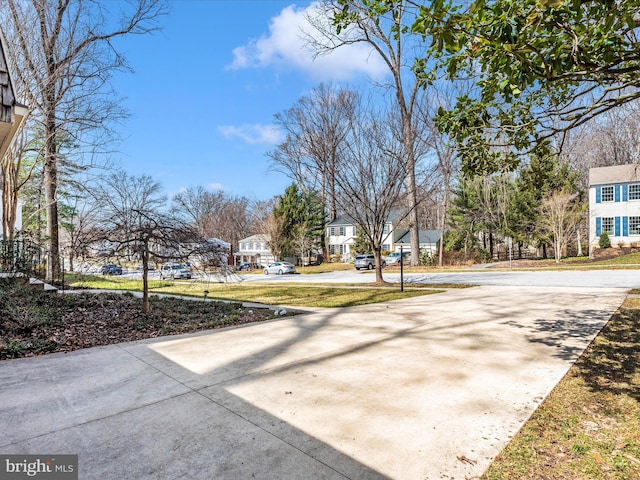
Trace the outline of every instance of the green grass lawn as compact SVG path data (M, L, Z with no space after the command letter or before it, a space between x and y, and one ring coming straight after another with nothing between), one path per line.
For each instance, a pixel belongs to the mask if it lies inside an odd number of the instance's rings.
M436 287L405 288L401 293L398 286L381 287L355 286L322 286L305 284L267 285L229 284L225 285L196 282L177 282L153 280L148 283L151 294L160 293L204 297L204 290L209 291L206 298L261 303L271 305L285 305L303 307L346 307L383 302L442 292L442 290ZM68 275L67 280L70 286L77 288L89 288L142 291L142 281L114 277L83 275Z

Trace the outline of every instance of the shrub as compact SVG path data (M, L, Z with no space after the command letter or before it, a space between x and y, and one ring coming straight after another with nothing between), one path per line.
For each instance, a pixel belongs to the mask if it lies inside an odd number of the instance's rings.
M605 231L600 235L599 240L599 244L600 248L610 248L611 246L611 242L609 237L608 232Z

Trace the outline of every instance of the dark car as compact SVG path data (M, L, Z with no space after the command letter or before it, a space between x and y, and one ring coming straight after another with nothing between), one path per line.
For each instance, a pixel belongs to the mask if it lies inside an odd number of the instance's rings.
M115 264L106 264L101 267L101 271L102 275L122 275L123 273L122 268L119 266Z
M235 267L236 272L237 271L250 271L251 269L251 264L247 262L244 262L239 264Z

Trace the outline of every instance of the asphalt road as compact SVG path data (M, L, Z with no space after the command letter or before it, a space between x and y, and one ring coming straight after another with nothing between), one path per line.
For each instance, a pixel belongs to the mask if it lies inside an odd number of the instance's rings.
M497 271L480 270L471 272L431 273L416 273L404 274L404 283L409 284L438 284L445 283L502 286L534 286L557 287L567 286L580 287L625 288L640 288L640 270L542 271ZM301 274L282 276L245 274L232 276L228 281L265 282L343 283L373 283L375 279L375 274L371 272L359 272L354 270L305 275ZM400 274L396 271L383 271L383 277L387 282L400 283Z

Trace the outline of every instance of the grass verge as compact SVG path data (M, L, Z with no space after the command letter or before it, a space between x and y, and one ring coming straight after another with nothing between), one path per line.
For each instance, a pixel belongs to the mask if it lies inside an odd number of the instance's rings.
M351 287L338 286L296 285L258 285L236 284L224 285L195 282L183 282L175 283L167 281L154 280L149 283L150 293L162 293L200 297L204 297L204 290L208 291L207 298L214 299L261 303L271 305L285 305L303 307L348 307L389 301L442 292L440 288L405 288L405 292L400 292L399 287L377 288L359 286ZM141 280L131 280L113 277L84 276L71 279L70 285L74 287L141 291Z
M483 480L512 479L571 479L640 480L640 299L627 299L590 346L484 474Z

